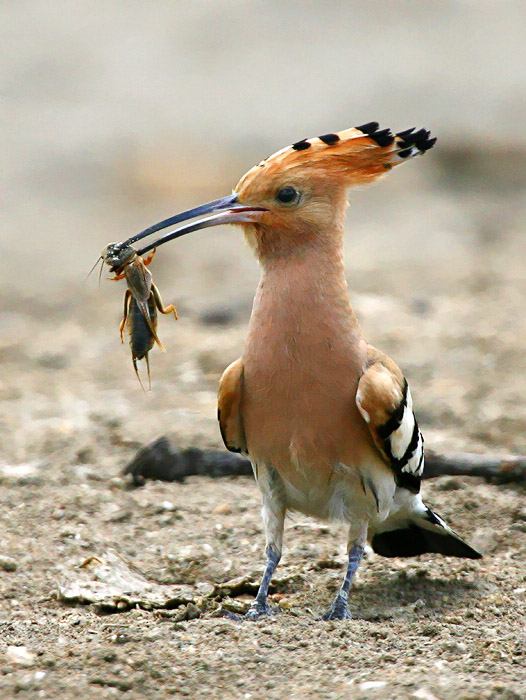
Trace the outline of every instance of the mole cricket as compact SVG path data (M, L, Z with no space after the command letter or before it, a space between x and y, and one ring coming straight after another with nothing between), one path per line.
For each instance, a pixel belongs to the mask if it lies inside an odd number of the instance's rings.
M165 349L157 334L157 310L166 315L172 313L177 321L177 313L173 304L164 307L160 293L153 280L151 272L147 269L155 254L155 249L145 258L138 254L136 250L129 244L117 243L111 243L104 248L101 254L101 258L116 276L109 278L114 281L125 279L128 287L125 293L123 318L119 329L122 343L124 343L124 328L127 326L134 370L144 390L137 366L137 360L146 359L149 386L151 390L151 378L148 354L155 342L163 352Z

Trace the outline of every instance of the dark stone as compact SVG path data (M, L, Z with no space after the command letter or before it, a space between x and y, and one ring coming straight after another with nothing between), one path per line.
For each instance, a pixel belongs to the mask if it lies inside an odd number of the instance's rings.
M186 477L194 475L204 475L216 478L227 476L252 475L252 469L250 461L238 455L225 452L195 448L178 449L165 435L140 449L132 460L123 470L123 475L131 475L134 486L142 486L146 479L155 479L169 482L178 481L183 481Z

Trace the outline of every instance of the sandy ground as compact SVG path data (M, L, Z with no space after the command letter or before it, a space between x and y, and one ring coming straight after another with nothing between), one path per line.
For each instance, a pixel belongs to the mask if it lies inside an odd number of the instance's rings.
M330 3L264 3L162 3L94 1L24 0L1 5L3 138L0 327L0 699L130 698L321 699L517 700L526 698L526 515L523 486L495 486L475 479L448 478L425 484L424 498L486 556L480 563L425 556L412 560L388 560L369 555L359 571L351 599L354 621L321 624L317 619L339 586L345 562L345 530L296 515L287 520L285 550L272 593L281 615L252 625L217 617L219 609L246 610L262 568L264 543L256 485L248 478L216 480L195 477L182 484L151 483L133 491L120 472L139 447L164 434L181 446L222 447L215 416L217 383L223 368L240 354L259 269L235 230L202 231L159 252L152 269L166 302L175 301L181 320L160 319L160 333L168 351L151 353L153 392L143 394L134 376L128 348L118 342L123 285L83 278L103 247L181 209L227 194L245 169L288 142L375 119L397 130L426 124L440 137L436 149L371 189L351 194L345 260L352 300L369 339L392 356L407 373L427 445L441 451L526 453L526 287L524 3L416 3ZM64 594L65 584L86 580L106 562L117 562L162 601L156 606L82 604Z

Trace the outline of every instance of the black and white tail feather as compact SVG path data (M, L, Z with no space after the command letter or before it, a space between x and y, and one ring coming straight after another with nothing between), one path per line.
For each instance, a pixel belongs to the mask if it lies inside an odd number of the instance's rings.
M424 504L420 495L412 493L403 487L398 487L395 493L393 509L388 518L375 527L371 540L372 550L385 557L410 557L428 553L439 553L443 555L475 559L479 559L483 556L473 548L445 523L443 519Z
M446 524L443 519L424 504L419 493L424 464L424 442L414 414L411 394L407 382L393 362L384 356L385 360L371 364L360 381L356 399L359 410L367 423L376 444L385 461L392 470L396 484L392 507L387 518L373 527L371 545L374 551L386 557L409 557L427 553L438 553L449 556L477 559L482 556Z

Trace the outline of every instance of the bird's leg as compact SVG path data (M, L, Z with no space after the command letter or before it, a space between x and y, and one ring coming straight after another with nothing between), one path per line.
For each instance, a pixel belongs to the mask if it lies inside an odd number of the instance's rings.
M263 616L271 616L273 613L267 601L268 590L272 577L281 557L284 521L286 510L283 495L283 487L280 477L272 467L264 467L260 469L254 469L263 497L262 515L266 534L266 545L267 563L257 595L244 619L255 621Z
M273 613L268 603L267 596L270 583L272 577L281 557L281 553L274 551L271 545L266 548L267 554L267 560L266 567L256 597L249 610L245 615L245 619L254 621L263 616L271 616Z
M344 580L332 604L325 614L322 616L322 620L336 620L351 619L352 615L348 608L348 600L351 584L363 556L366 533L366 528L359 538L349 536L349 544L348 565ZM351 531L350 535L356 533Z
M344 581L328 611L322 617L323 620L341 620L353 617L348 608L348 598L350 587L356 571L363 555L364 547L360 545L353 545L349 552L349 556L348 565Z

